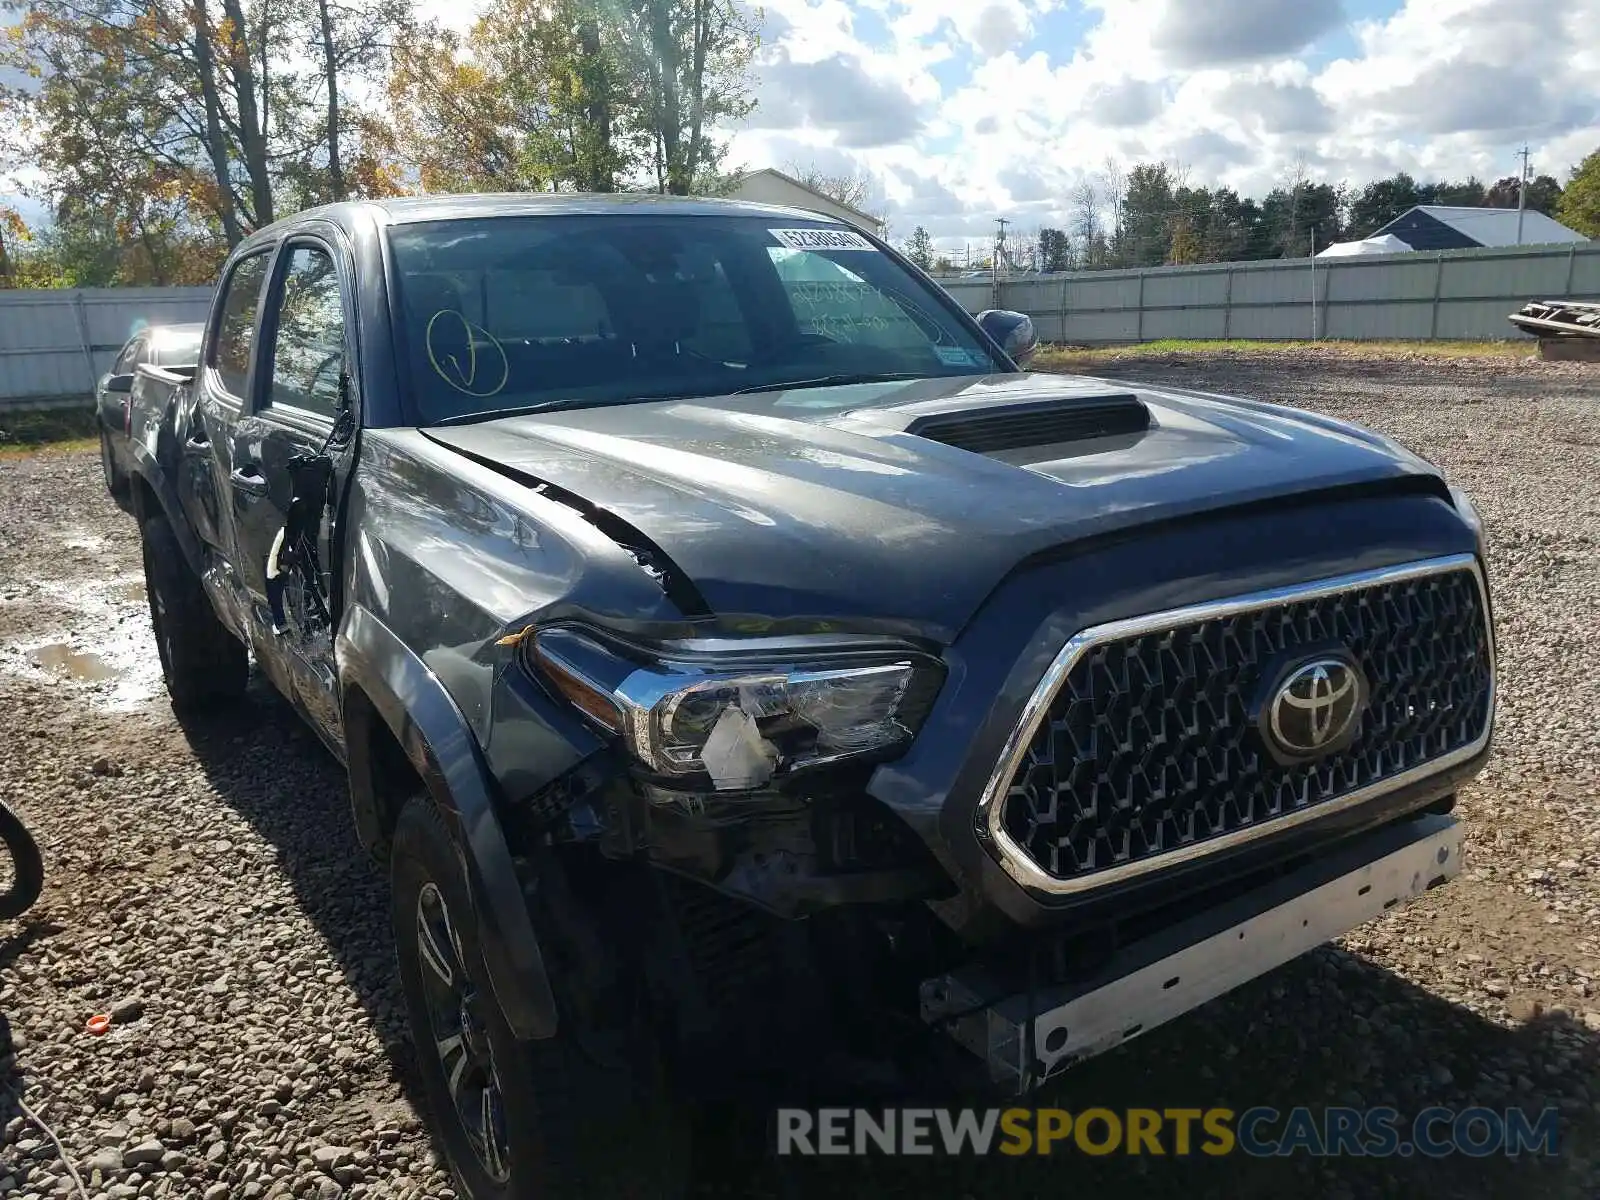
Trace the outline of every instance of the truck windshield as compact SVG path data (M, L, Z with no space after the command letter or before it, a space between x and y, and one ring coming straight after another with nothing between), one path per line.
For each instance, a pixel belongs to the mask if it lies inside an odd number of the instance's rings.
M389 232L399 291L399 331L409 365L409 420L423 426L539 407L589 405L814 386L832 382L985 374L1008 369L951 310L946 299L859 234L838 224L782 218L619 214L493 217L398 225Z

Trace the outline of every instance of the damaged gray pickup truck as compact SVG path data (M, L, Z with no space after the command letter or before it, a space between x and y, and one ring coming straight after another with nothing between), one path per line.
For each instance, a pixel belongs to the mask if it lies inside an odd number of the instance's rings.
M1469 501L1424 460L1360 427L1270 404L1026 371L1035 335L1020 313L968 314L881 240L814 213L721 201L650 197L473 196L345 204L306 212L253 234L230 255L192 368L142 366L133 388L131 471L156 639L174 707L206 710L244 690L251 658L345 764L359 839L390 873L398 964L435 1134L468 1196L601 1195L605 1177L633 1173L669 1195L697 1103L749 1092L797 1099L854 1079L973 1082L1019 1094L1453 877L1461 850L1453 798L1490 753L1496 661L1481 527Z

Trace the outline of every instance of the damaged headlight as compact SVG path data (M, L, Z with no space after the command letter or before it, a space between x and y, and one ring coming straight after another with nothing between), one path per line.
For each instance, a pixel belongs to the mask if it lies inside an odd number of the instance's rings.
M794 771L865 756L889 756L906 748L926 715L944 675L941 663L923 654L881 647L773 641L678 652L612 645L570 628L549 628L521 641L527 666L596 725L621 738L640 762L663 777L707 778L716 790L749 789Z

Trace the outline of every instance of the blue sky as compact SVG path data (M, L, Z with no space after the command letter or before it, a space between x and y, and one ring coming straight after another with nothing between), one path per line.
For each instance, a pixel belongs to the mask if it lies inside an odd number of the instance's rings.
M1600 0L1563 0L1536 13L1526 0L758 0L763 44L753 71L759 107L733 135L729 165L861 172L873 179L871 207L887 216L898 239L921 223L946 247L988 235L1001 215L1023 231L1069 224L1077 191L1100 183L1108 165L1158 160L1180 165L1191 181L1261 195L1302 167L1314 178L1360 184L1402 169L1424 178L1510 175L1524 141L1532 148L1534 167L1561 177L1600 140ZM418 0L422 12L464 29L483 7L482 0Z

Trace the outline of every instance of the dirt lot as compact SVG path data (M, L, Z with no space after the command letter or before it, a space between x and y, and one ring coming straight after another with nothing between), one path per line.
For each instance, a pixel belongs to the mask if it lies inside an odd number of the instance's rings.
M134 526L105 497L94 453L45 453L0 462L0 790L23 805L47 851L48 893L26 923L0 929L0 1196L68 1196L72 1185L48 1140L16 1112L19 1093L58 1131L93 1195L204 1198L282 1196L450 1197L408 1100L409 1048L393 983L381 878L357 851L335 765L261 685L243 712L184 730L164 703L148 631ZM988 1198L1043 1195L1412 1196L1600 1196L1600 487L1600 375L1591 367L1508 360L1376 360L1319 352L1270 358L1185 355L1097 364L1102 373L1302 404L1376 426L1438 462L1474 496L1489 529L1501 656L1501 704L1494 762L1458 806L1469 826L1468 870L1454 885L1075 1073L1049 1098L1068 1106L1391 1106L1408 1117L1427 1105L1558 1108L1563 1122L1557 1159L1098 1159L940 1164L838 1162L807 1169L769 1162L748 1122L724 1125L700 1171L700 1195L818 1194ZM103 1038L84 1032L85 1017L115 1008L123 1019Z

